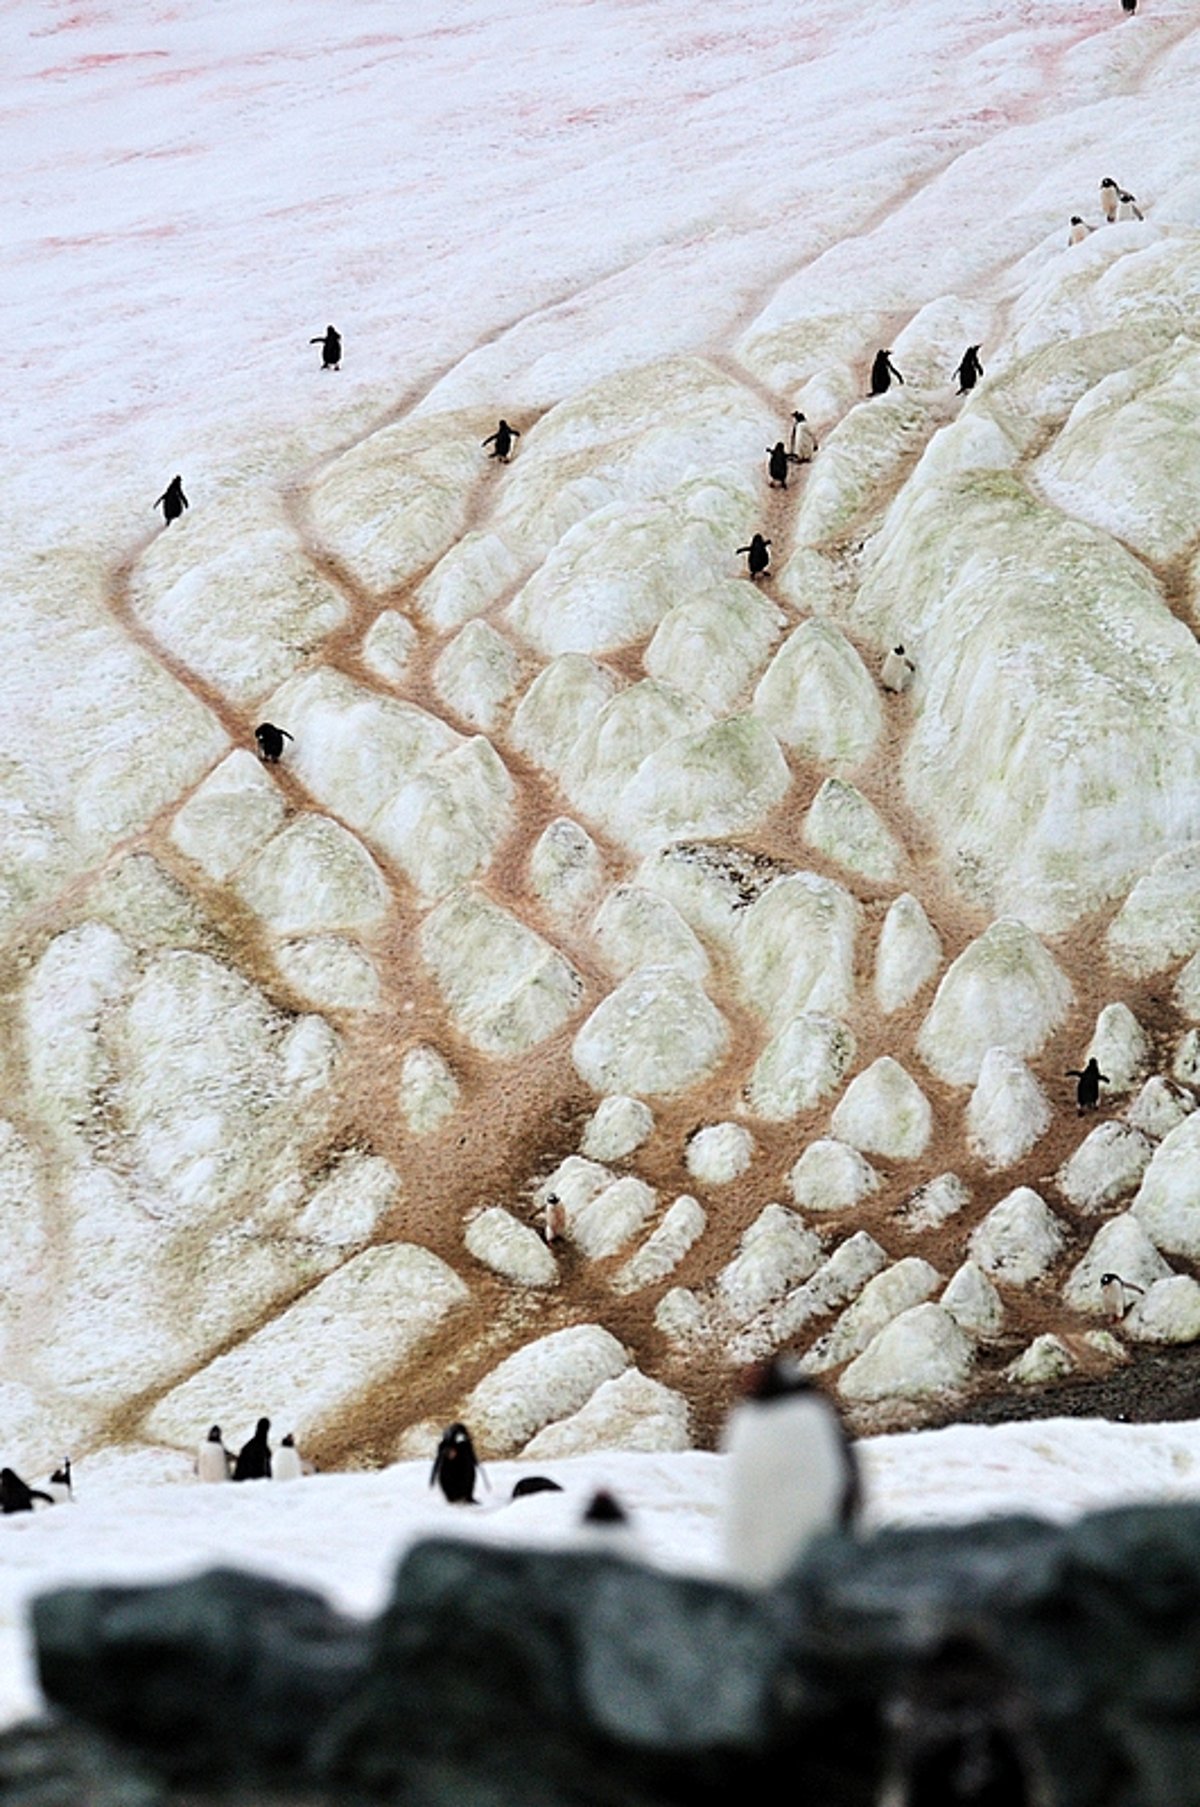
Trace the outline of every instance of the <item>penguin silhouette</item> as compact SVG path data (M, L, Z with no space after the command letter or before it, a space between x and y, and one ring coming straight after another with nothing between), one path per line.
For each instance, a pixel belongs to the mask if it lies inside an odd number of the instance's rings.
M154 504L155 507L162 506L165 524L169 524L176 519L180 518L182 514L190 505L183 491L181 476L177 474Z
M1138 0L1121 0L1122 8L1124 14L1130 16L1136 13L1137 9Z
M323 335L318 335L309 340L309 344L320 344L322 348L322 369L340 370L340 364L342 356L342 337L334 326L329 325Z
M271 1450L268 1441L270 1422L264 1417L258 1420L254 1434L242 1447L236 1459L232 1477L233 1481L245 1481L264 1478L270 1479L272 1475Z
M219 1425L214 1424L198 1447L195 1465L197 1476L202 1483L219 1483L229 1479L233 1459L224 1446Z
M38 1489L30 1488L12 1468L5 1467L0 1470L0 1514L10 1514L34 1510L33 1502L38 1499L48 1504L55 1503L50 1494Z
M264 722L255 729L255 738L258 745L260 757L264 763L278 763L284 749L283 741L295 739L290 733L268 722Z
M786 489L789 463L801 461L789 454L782 441L778 441L773 448L767 448L768 458L768 469L771 485Z
M499 423L497 431L481 443L484 448L492 444L495 448L488 456L507 464L512 449L513 441L520 436L519 431L511 426L502 418Z
M1067 1070L1066 1076L1075 1076L1079 1082L1076 1089L1077 1107L1077 1114L1097 1109L1099 1101L1099 1088L1101 1083L1110 1084L1110 1080L1100 1072L1098 1062L1094 1057L1089 1059L1083 1070L1073 1069Z
M61 1465L51 1476L46 1485L53 1503L65 1503L73 1499L72 1468L70 1457L65 1457Z
M560 1484L546 1476L535 1475L524 1477L517 1481L513 1488L511 1498L515 1500L540 1493L564 1491Z
M890 388L893 378L903 386L904 378L892 363L889 349L881 349L877 351L872 366L870 378L870 394L874 396L886 393Z
M757 578L767 570L770 558L769 549L772 542L755 532L749 545L736 549L739 555L748 554L748 567L750 578Z
M454 1504L475 1504L475 1481L479 1466L469 1431L461 1422L455 1422L445 1430L439 1442L430 1477L430 1486L439 1485L446 1500Z
M954 375L958 379L959 385L958 393L962 394L972 390L984 373L978 354L980 347L976 344L968 347Z

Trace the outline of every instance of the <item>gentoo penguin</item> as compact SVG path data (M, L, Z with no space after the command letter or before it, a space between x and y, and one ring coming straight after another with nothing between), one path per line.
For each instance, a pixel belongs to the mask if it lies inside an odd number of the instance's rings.
M1067 1070L1066 1076L1076 1077L1078 1081L1076 1093L1077 1099L1077 1113L1081 1114L1086 1110L1094 1110L1098 1107L1100 1083L1112 1083L1107 1077L1100 1072L1097 1059L1093 1057L1088 1060L1083 1070L1073 1069Z
M581 1524L598 1527L627 1526L630 1522L629 1515L613 1494L608 1489L599 1489L593 1495L582 1516Z
M769 477L771 486L781 487L786 489L789 463L793 462L782 441L778 441L772 448L767 448Z
M258 1420L254 1434L241 1448L236 1459L232 1476L233 1481L245 1481L264 1478L270 1479L272 1475L272 1454L268 1441L270 1421L263 1417Z
M1127 191L1123 190L1119 192L1116 217L1118 221L1136 220L1143 221L1144 215L1137 203L1135 197Z
M1100 196L1106 222L1111 223L1116 220L1121 190L1115 180L1111 177L1104 177L1100 183Z
M514 439L520 437L520 433L502 418L499 422L497 431L480 443L485 448L492 444L495 448L488 456L502 462L508 463Z
M48 1504L55 1503L50 1494L42 1490L31 1488L11 1468L5 1467L0 1470L0 1513L9 1514L34 1510L34 1500L40 1500Z
M340 364L342 356L342 339L335 326L329 325L323 335L318 335L309 340L309 344L320 344L322 348L322 369L340 370Z
M300 1453L296 1447L293 1433L288 1433L283 1438L273 1457L270 1470L271 1478L276 1481L285 1481L301 1478L304 1473L304 1466Z
M972 390L984 373L978 354L980 347L976 344L968 347L954 375L959 381L958 393L962 394Z
M180 516L190 505L183 491L181 475L175 475L164 492L154 503L155 508L161 505L163 510L164 522L169 524Z
M870 395L875 396L885 393L889 390L893 378L903 386L905 380L892 363L889 350L881 348L877 351L872 366L870 380Z
M737 549L738 555L748 554L748 567L750 578L757 578L767 570L769 563L769 548L772 542L755 532L749 545Z
M1029 1807L1044 1799L1040 1762L1034 1741L1032 1708L1023 1690L974 1632L959 1632L945 1636L933 1649L906 1666L900 1694L889 1702L887 1715L895 1734L886 1799L896 1807Z
M818 448L815 438L803 412L793 411L789 442L789 453L794 461L802 463L810 461Z
M65 1503L72 1500L73 1496L71 1462L69 1457L65 1457L61 1465L52 1475L47 1483L47 1490L53 1503Z
M475 1481L479 1466L469 1431L462 1423L455 1422L445 1430L440 1440L430 1476L430 1486L439 1485L448 1503L475 1504Z
M1082 242L1093 232L1094 228L1079 216L1071 216L1070 225L1069 244L1074 245Z
M260 757L264 763L278 763L284 749L284 740L295 740L291 733L265 721L255 729L255 738L258 746Z
M915 664L906 653L903 644L898 644L886 654L881 667L880 680L882 687L887 691L899 694L910 688L915 671Z
M224 1446L219 1425L214 1424L198 1447L195 1468L199 1481L206 1483L224 1482L228 1480L233 1459Z
M566 1208L556 1193L550 1193L545 1200L544 1225L544 1237L547 1244L552 1244L565 1236L567 1228L567 1219Z
M1116 1273L1108 1272L1100 1276L1100 1291L1102 1303L1109 1314L1116 1322L1123 1319L1130 1307L1131 1301L1125 1296L1130 1293L1144 1296L1144 1288L1124 1281Z
M1121 0L1122 8L1123 12L1127 15L1132 15L1136 13L1138 0Z
M747 1587L771 1585L796 1564L812 1537L836 1527L851 1528L858 1510L860 1491L855 1457L832 1399L801 1375L798 1362L791 1356L778 1356L750 1373L745 1397L732 1408L721 1439L727 1462L723 1531L727 1566L736 1580Z
M517 1481L512 1490L511 1499L515 1500L541 1493L563 1491L561 1485L549 1477L538 1475L524 1477Z

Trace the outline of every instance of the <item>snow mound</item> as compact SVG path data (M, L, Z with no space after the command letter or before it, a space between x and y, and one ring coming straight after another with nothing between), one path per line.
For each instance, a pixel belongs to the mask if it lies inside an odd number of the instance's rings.
M968 1260L956 1272L942 1294L940 1303L968 1335L984 1338L996 1337L1003 1327L1004 1311L1000 1296L989 1278L974 1261Z
M878 944L875 973L875 997L881 1011L887 1016L907 1005L940 968L943 957L941 941L920 902L909 893L903 893L893 901L885 918Z
M866 1282L858 1296L847 1308L832 1329L815 1341L800 1361L802 1370L810 1374L823 1372L861 1354L885 1326L901 1314L926 1301L941 1283L937 1270L924 1259L910 1256L885 1269Z
M653 892L635 885L618 885L608 894L595 916L592 929L601 957L622 978L643 966L670 966L702 985L709 974L709 959L695 934L672 904Z
M529 686L514 714L511 729L512 744L542 769L557 774L564 768L575 743L616 694L617 682L607 670L581 654L567 654L549 664Z
M805 872L777 878L736 919L733 953L741 989L747 1000L776 1031L805 1011L826 1012L835 1016L847 1014L854 998L854 951L860 911L850 894L835 882Z
M256 757L244 749L235 749L208 775L176 813L170 837L186 856L196 862L208 877L219 882L227 879L253 854L268 842L284 820L285 806L281 792Z
M975 1084L988 1048L1001 1046L1022 1057L1035 1056L1065 1017L1072 999L1071 985L1054 960L1024 923L1009 918L997 921L963 951L944 975L917 1038L918 1052L938 1078L955 1085Z
M530 1343L503 1361L473 1389L461 1413L479 1449L495 1455L511 1454L524 1447L545 1426L570 1417L583 1408L604 1382L614 1379L630 1366L628 1355L614 1337L601 1327L590 1323L553 1332Z
M1128 1124L1154 1140L1163 1140L1194 1108L1194 1101L1191 1095L1161 1076L1155 1076L1147 1080L1126 1113Z
M831 1126L835 1137L862 1153L904 1160L919 1158L928 1144L932 1129L932 1110L923 1092L894 1058L885 1054L853 1079L832 1115Z
M276 964L288 984L307 1003L321 1010L373 1010L379 1007L381 994L378 976L371 960L354 944L338 936L318 936L283 943L275 951Z
M439 634L449 633L489 608L521 575L517 558L499 534L490 530L470 530L455 541L414 592L414 602L425 623Z
M1104 1007L1099 1014L1084 1060L1095 1058L1109 1082L1108 1090L1114 1094L1131 1090L1140 1074L1145 1071L1149 1058L1149 1049L1146 1037L1136 1017L1126 1004L1117 1002Z
M1045 1385L1064 1378L1074 1372L1076 1365L1074 1356L1060 1338L1052 1333L1044 1333L1036 1338L1004 1371L1007 1378L1017 1385L1034 1387Z
M866 1232L859 1231L839 1244L808 1280L790 1290L778 1305L771 1305L748 1324L728 1345L730 1359L750 1362L795 1339L815 1318L824 1316L856 1297L873 1277L888 1267L888 1257L880 1245Z
M601 1259L617 1253L633 1239L654 1214L656 1207L656 1196L652 1188L634 1175L625 1175L578 1204L568 1204L566 1198L568 1233L583 1253L591 1259Z
M1121 969L1137 977L1155 972L1200 950L1200 844L1194 843L1163 854L1135 884L1109 928L1107 939L1111 957Z
M485 621L475 620L468 623L444 649L432 669L433 688L447 708L484 733L492 731L499 723L505 706L520 685L521 658L510 642Z
M620 1160L632 1153L648 1139L654 1130L654 1120L650 1109L639 1099L615 1095L604 1099L587 1124L581 1146L581 1153L585 1158L604 1163Z
M747 1170L754 1155L754 1142L749 1132L741 1125L728 1122L703 1127L691 1137L685 1150L685 1164L692 1177L708 1185L728 1184Z
M805 819L803 832L805 841L826 857L879 884L888 884L894 879L903 859L901 846L867 798L846 780L830 776L822 785Z
M557 1263L542 1238L501 1206L485 1208L468 1221L464 1234L465 1246L475 1258L503 1277L523 1285L538 1287L555 1285L559 1278Z
M923 1303L899 1314L844 1371L837 1386L842 1397L860 1404L885 1398L924 1399L961 1389L969 1377L975 1356L972 1343L949 1310L939 1304Z
M1070 1205L1088 1214L1098 1213L1124 1196L1136 1190L1154 1152L1151 1140L1136 1129L1114 1122L1106 1122L1093 1129L1060 1170L1056 1181Z
M1131 1210L1158 1249L1192 1260L1200 1259L1200 1204L1195 1179L1200 1137L1200 1115L1193 1113L1167 1134L1152 1155Z
M749 581L727 580L671 608L661 620L643 660L648 675L679 690L692 690L715 716L730 711L741 698L766 659L785 618Z
M603 859L593 840L582 827L568 818L559 817L550 823L539 838L530 855L529 867L532 889L545 905L556 922L566 926L590 907L603 883Z
M1135 1342L1177 1344L1195 1342L1200 1336L1200 1283L1188 1275L1173 1275L1154 1281L1143 1298L1137 1300L1122 1321L1122 1326L1130 1338Z
M858 1151L835 1139L821 1139L809 1145L791 1169L789 1182L794 1200L800 1207L818 1211L836 1211L845 1209L879 1188L880 1178Z
M362 931L377 925L388 913L392 900L381 871L361 843L349 831L322 815L301 815L267 842L242 873L237 888L244 902L279 936L302 935L330 930Z
M931 1179L916 1189L900 1209L899 1216L905 1228L913 1232L919 1232L939 1227L970 1204L971 1190L959 1176L951 1172L946 1172Z
M854 647L831 623L811 619L801 624L781 647L760 682L754 696L753 709L781 743L822 768L842 773L861 765L875 749L881 730L882 714L875 685Z
M1063 1236L1058 1222L1038 1194L1029 1187L1022 1186L1010 1193L991 1210L972 1234L969 1245L971 1256L979 1266L992 1276L1008 1284L1024 1285L1038 1279L1054 1264L1063 1249Z
M724 1021L697 982L671 967L647 967L634 973L601 1002L576 1035L571 1058L582 1077L598 1091L654 1096L681 1092L712 1072L727 1052L728 1034Z
M631 1293L658 1283L670 1274L703 1234L707 1223L706 1213L695 1198L685 1194L674 1200L661 1221L644 1243L616 1273L611 1282L613 1290L621 1294Z
M428 1135L438 1129L458 1108L461 1094L459 1085L447 1061L436 1049L426 1045L419 1045L409 1050L402 1061L398 1094L400 1109L409 1133L416 1136Z
M813 1108L822 1098L835 1091L855 1058L855 1039L847 1026L834 1018L817 1012L805 1012L793 1019L767 1044L755 1065L747 1089L748 1104L755 1115L781 1122Z
M372 673L387 683L398 685L403 682L417 644L417 632L407 617L396 610L381 610L364 638L362 650L363 662Z
M1051 1125L1052 1111L1043 1089L1024 1062L1004 1048L990 1048L985 1055L967 1111L968 1142L972 1151L994 1172L1022 1159Z
M1103 1275L1112 1272L1128 1283L1146 1289L1171 1274L1171 1269L1150 1240L1138 1220L1129 1213L1125 1213L1104 1224L1096 1234L1086 1254L1071 1272L1064 1289L1064 1300L1072 1310L1093 1313L1108 1313L1101 1295L1100 1282Z
M738 1252L717 1276L715 1294L735 1320L742 1324L798 1282L809 1279L822 1262L821 1243L796 1214L776 1204L768 1204L742 1236Z
M481 895L464 890L451 895L428 916L420 931L420 954L429 965L456 1024L474 1046L489 1054L520 1054L552 1034L571 1016L582 994L582 981L563 956L517 919Z
M691 1447L688 1405L683 1396L647 1376L635 1367L602 1382L587 1402L574 1414L548 1425L531 1439L521 1454L532 1459L564 1458L609 1449L660 1452L687 1450Z

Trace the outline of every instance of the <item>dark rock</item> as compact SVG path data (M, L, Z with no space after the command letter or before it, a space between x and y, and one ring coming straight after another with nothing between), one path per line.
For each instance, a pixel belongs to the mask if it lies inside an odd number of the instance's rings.
M78 1725L49 1718L16 1728L0 1736L0 1799L6 1807L152 1807L163 1807L168 1799L162 1781L146 1773L134 1760L98 1735Z

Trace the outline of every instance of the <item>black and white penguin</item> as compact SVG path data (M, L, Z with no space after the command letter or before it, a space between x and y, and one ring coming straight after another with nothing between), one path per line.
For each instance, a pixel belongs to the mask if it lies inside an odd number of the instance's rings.
M334 326L329 325L323 335L318 335L309 340L309 344L320 344L322 348L322 369L340 370L340 364L342 356L342 337Z
M781 487L786 489L789 463L793 461L785 447L783 441L779 441L772 448L767 448L769 477L771 485Z
M181 475L175 475L164 492L154 503L155 507L162 506L165 524L169 524L180 516L190 505L183 491Z
M47 1490L53 1503L67 1503L73 1499L72 1468L70 1457L65 1457L60 1467L54 1471L47 1483Z
M958 393L962 394L972 390L984 373L979 357L979 345L975 344L967 347L960 364L954 373L959 383Z
M233 1470L232 1479L239 1482L272 1477L272 1453L268 1440L270 1421L263 1417L258 1420L254 1434L240 1449Z
M1138 0L1121 0L1123 13L1127 15L1132 15L1136 13L1137 9Z
M721 1446L727 1457L723 1536L727 1565L736 1581L752 1588L776 1583L798 1560L813 1537L836 1527L852 1528L859 1508L860 1486L855 1456L831 1397L807 1380L794 1357L782 1355L751 1371L744 1398L734 1405L724 1428Z
M480 443L485 448L491 444L495 448L488 456L502 462L508 463L514 440L520 436L519 431L502 418L499 422L497 431Z
M1132 1294L1143 1296L1145 1289L1133 1283L1126 1282L1115 1273L1108 1272L1101 1275L1099 1284L1101 1299L1106 1311L1116 1321L1122 1321L1133 1302L1127 1295Z
M951 1634L908 1667L899 1695L888 1702L888 1718L895 1732L886 1799L896 1807L1031 1807L1045 1799L1041 1763L1035 1740L1033 1711L1027 1695L979 1637L968 1631Z
M199 1480L205 1483L223 1482L229 1479L233 1458L224 1445L219 1425L214 1424L198 1447L195 1463L195 1470Z
M793 460L800 463L810 462L818 447L815 438L803 412L793 411L789 442L789 452Z
M560 1493L564 1491L561 1485L549 1477L537 1475L523 1477L517 1481L512 1490L511 1499L515 1500L541 1493L553 1492Z
M915 673L915 662L906 654L905 647L899 643L885 655L880 672L880 683L885 690L897 694L902 693L910 687Z
M1091 1057L1083 1070L1073 1069L1067 1070L1066 1076L1076 1077L1078 1081L1076 1092L1078 1115L1087 1110L1096 1110L1099 1102L1099 1088L1101 1083L1107 1084L1111 1083L1107 1076L1101 1073L1096 1057Z
M37 1499L49 1505L55 1503L50 1494L42 1490L29 1487L13 1469L6 1467L0 1469L0 1514L11 1514L34 1510L34 1503Z
M543 1232L545 1241L549 1245L564 1238L568 1227L568 1220L565 1206L556 1193L550 1193L545 1200Z
M1100 183L1100 194L1102 207L1107 223L1113 223L1116 219L1121 191L1119 186L1111 176L1102 179Z
M291 733L265 721L255 729L255 739L257 743L260 757L264 763L278 763L284 749L284 740L295 740Z
M444 1431L440 1440L430 1476L430 1486L439 1485L447 1502L455 1504L475 1504L475 1480L480 1468L469 1431L462 1423L455 1422Z
M294 1433L288 1433L282 1439L273 1456L271 1468L271 1478L275 1481L287 1481L301 1478L305 1472L303 1459L295 1444Z
M1082 242L1093 232L1094 228L1079 216L1071 216L1070 225L1069 244L1074 245Z
M1127 191L1121 190L1118 196L1116 219L1120 221L1136 220L1143 221L1144 215L1133 195Z
M890 350L881 348L877 352L873 361L870 378L870 395L875 396L886 393L890 388L893 379L904 385L904 378L891 361Z
M770 558L769 549L772 542L755 532L749 545L737 549L738 555L748 554L748 570L751 578L757 578L767 570Z

